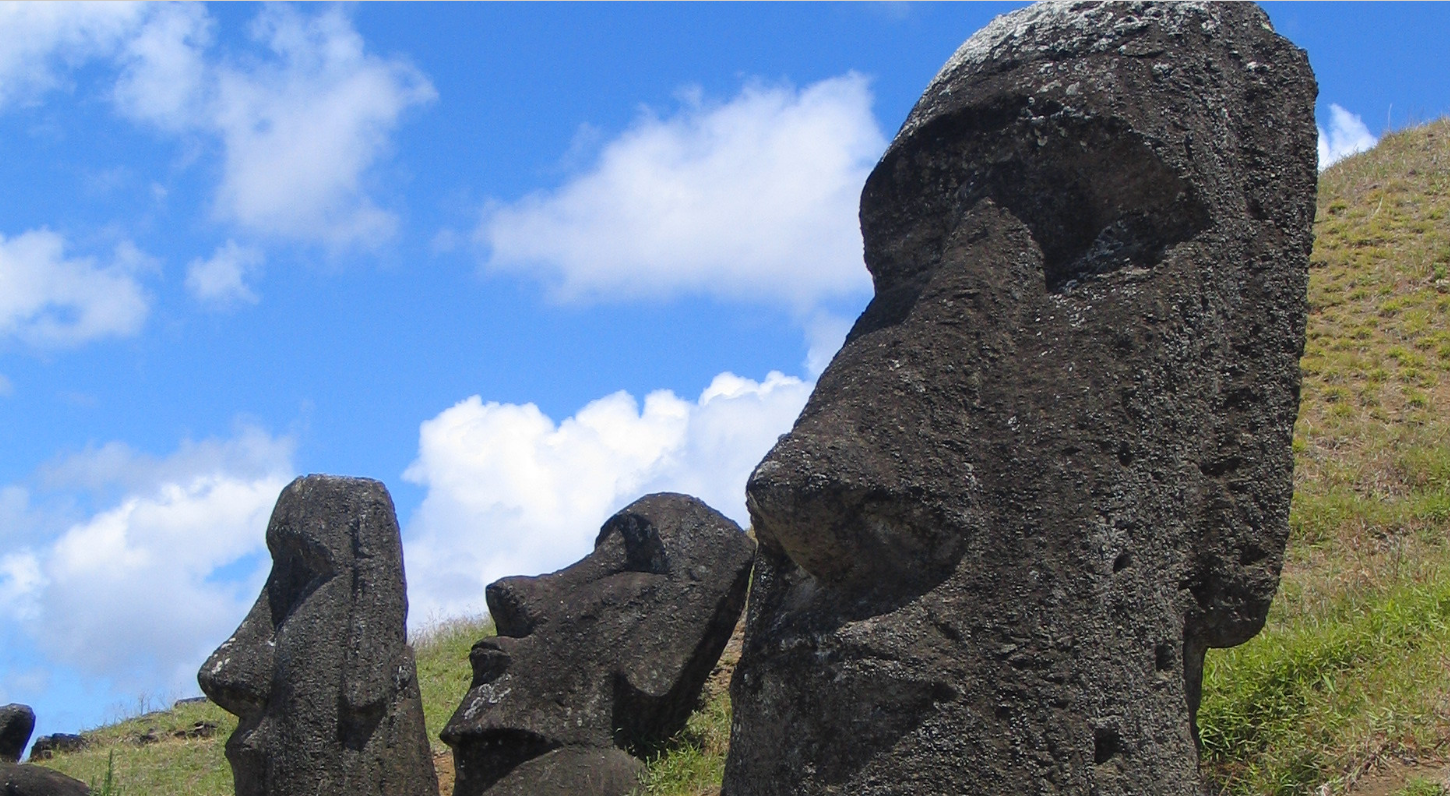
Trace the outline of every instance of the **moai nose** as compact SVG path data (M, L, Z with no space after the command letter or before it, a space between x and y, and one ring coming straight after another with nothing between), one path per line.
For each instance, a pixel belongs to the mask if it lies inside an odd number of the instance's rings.
M528 636L543 618L543 596L538 577L515 576L501 579L486 587L485 596L490 615L494 619L498 636L517 637Z

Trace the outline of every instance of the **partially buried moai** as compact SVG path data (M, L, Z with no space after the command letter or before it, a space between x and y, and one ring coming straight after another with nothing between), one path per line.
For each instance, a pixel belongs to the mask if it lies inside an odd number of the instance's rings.
M282 491L265 534L274 565L260 597L235 633L206 661L197 678L206 696L241 719L226 748L238 796L438 796L438 785L428 744L413 657L405 635L407 604L400 536L393 505L384 485L373 480L314 475L296 479Z
M734 712L724 796L847 794L1198 794L1194 725L1205 650L1242 643L1260 630L1277 585L1287 533L1316 175L1315 84L1305 54L1274 32L1263 12L1252 4L1063 4L1032 6L997 19L963 45L935 78L866 182L859 215L875 293L789 435L781 439L748 481L748 503L760 547L748 609L745 645L732 687Z
M655 493L634 502L603 523L591 555L563 570L545 576L504 578L486 588L486 599L499 634L476 643L470 655L474 677L469 691L441 735L454 751L457 796L623 796L636 790L643 765L638 757L683 727L741 615L755 544L736 524L692 496Z

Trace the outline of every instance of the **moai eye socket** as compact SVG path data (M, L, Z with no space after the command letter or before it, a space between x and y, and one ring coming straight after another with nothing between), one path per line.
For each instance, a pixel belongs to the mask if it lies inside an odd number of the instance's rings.
M663 574L668 571L669 564L659 532L647 518L631 513L621 513L610 518L604 525L596 542L596 548L612 535L619 535L623 540L626 556L625 570L630 571Z

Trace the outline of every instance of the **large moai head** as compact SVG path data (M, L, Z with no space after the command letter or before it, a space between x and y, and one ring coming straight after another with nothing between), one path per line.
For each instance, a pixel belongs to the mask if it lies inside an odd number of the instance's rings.
M759 465L748 485L748 502L760 548L748 611L746 645L732 688L735 710L725 794L1197 794L1193 723L1205 649L1242 643L1260 630L1277 584L1286 539L1316 180L1315 83L1304 53L1274 32L1263 12L1251 4L1071 4L1035 5L999 18L965 43L934 79L868 180L860 203L865 257L876 291L793 428Z
M471 687L441 736L455 750L456 796L621 796L635 790L642 765L636 758L683 727L739 618L744 603L755 544L735 523L695 498L677 494L653 494L633 502L603 524L590 555L563 570L542 576L505 578L488 586L485 596L498 633L477 643L469 654L474 674Z
M267 528L266 540L274 565L262 593L235 633L215 651L199 672L199 684L210 699L241 719L225 747L238 796L436 796L438 787L426 733L412 652L406 642L406 593L400 536L393 505L384 485L374 480L313 475L296 479L282 491Z

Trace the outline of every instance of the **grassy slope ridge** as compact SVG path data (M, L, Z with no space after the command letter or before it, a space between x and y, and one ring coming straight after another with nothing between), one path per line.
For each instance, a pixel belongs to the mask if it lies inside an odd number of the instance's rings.
M1293 794L1348 791L1363 772L1391 758L1450 758L1450 389L1450 122L1442 121L1388 136L1373 150L1338 163L1321 175L1301 412L1294 441L1297 462L1292 536L1280 591L1263 634L1239 648L1209 653L1201 716L1206 774L1227 794ZM230 776L220 746L236 723L213 705L187 705L91 731L92 749L58 757L49 764L89 782L101 783L110 763L121 795L230 795ZM670 747L650 763L643 790L658 796L699 796L718 788L728 736L729 708L723 670L710 681L704 706ZM468 686L468 647L488 629L485 623L462 621L435 628L418 641L418 670L433 742ZM200 720L219 725L211 738L176 737ZM1401 793L1434 794L1439 786L1414 782Z

